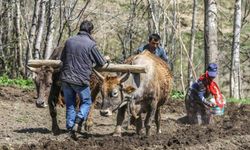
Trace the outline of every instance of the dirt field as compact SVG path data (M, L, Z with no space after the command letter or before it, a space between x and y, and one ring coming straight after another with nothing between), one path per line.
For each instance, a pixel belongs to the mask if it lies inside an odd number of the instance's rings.
M22 90L12 87L0 87L0 115L1 119L0 126L0 149L17 149L26 150L30 149L34 150L39 149L64 149L109 150L115 149L118 150L135 150L188 149L250 149L250 105L242 105L228 104L224 116L215 118L215 125L205 126L191 126L184 123L185 118L184 105L183 101L169 101L164 107L162 111L162 134L156 136L153 128L153 135L149 137L141 136L136 135L134 130L123 130L123 137L113 137L112 133L115 127L115 116L108 118L101 117L98 110L95 111L94 126L91 132L87 133L84 131L80 134L78 134L79 140L75 141L68 137L68 135L65 130L65 108L58 108L59 120L60 129L64 129L65 133L63 133L58 136L53 136L51 132L51 121L48 108L46 109L36 108L34 102L35 91Z

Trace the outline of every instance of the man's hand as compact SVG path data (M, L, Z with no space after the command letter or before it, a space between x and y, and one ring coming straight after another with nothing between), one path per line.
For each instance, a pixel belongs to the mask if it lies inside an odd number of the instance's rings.
M109 56L107 55L103 57L105 58L105 59L108 63L112 61L111 60Z
M203 104L208 107L215 107L215 104L212 103L208 101L204 98L205 99L202 99Z

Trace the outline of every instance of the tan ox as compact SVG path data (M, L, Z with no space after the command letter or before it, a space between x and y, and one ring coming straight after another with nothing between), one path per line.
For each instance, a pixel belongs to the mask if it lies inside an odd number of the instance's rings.
M115 135L121 136L121 126L123 122L127 106L129 106L134 120L136 125L136 131L139 135L143 126L142 114L146 112L146 116L144 124L146 128L146 134L150 136L151 121L155 120L156 125L157 129L157 133L161 133L160 127L161 115L160 111L161 107L168 98L170 94L172 87L172 75L166 63L158 57L148 51L144 51L144 52L129 59L129 63L136 65L143 65L146 69L146 73L136 74L131 74L127 73L119 77L102 77L99 73L99 77L103 82L101 89L103 97L102 102L102 108L100 114L107 117L112 115L112 112L118 109L117 120L116 128L114 134ZM129 105L124 105L126 101L130 103Z

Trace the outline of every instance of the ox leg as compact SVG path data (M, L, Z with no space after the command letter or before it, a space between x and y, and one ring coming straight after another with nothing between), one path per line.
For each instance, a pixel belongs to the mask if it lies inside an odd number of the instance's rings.
M147 136L151 135L150 129L152 124L153 116L154 118L156 113L157 107L157 105L154 101L153 99L153 101L148 112L147 113L145 121L146 133Z
M92 126L93 126L94 122L93 124L93 115L95 107L95 102L93 102L91 106L89 111L87 121L86 119L85 127L84 127L86 131L90 131Z
M157 131L156 132L157 134L161 133L161 128L160 130L161 122L161 111L160 107L158 107L155 114L155 120Z
M121 136L122 124L124 120L125 116L126 108L128 107L125 106L119 109L118 110L117 119L116 117L117 121L117 122L115 130L113 134L113 136Z
M96 98L99 92L99 85L96 85L96 86L92 88L91 93L92 100L92 104L89 111L87 121L86 119L85 128L86 131L90 131L92 126L93 126L94 122L93 124L93 115L96 103Z
M48 101L50 114L52 119L52 131L54 135L56 135L60 134L60 130L57 122L57 113L56 106L58 99L61 89L61 88L58 84L57 82L58 80L59 75L55 74L57 75L53 75L53 81L49 95Z

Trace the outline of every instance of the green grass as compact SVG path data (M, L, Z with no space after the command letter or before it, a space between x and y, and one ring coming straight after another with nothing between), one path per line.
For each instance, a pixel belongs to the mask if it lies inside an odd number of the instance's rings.
M227 102L239 103L246 104L250 104L250 99L237 99L233 98L229 98L228 97Z
M32 80L30 79L25 79L19 78L15 79L11 79L6 75L2 75L4 76L0 76L0 85L3 86L15 86L26 89L30 89L34 88L34 85Z
M180 100L184 100L185 95L184 94L182 91L173 90L171 94L171 98L173 99Z

